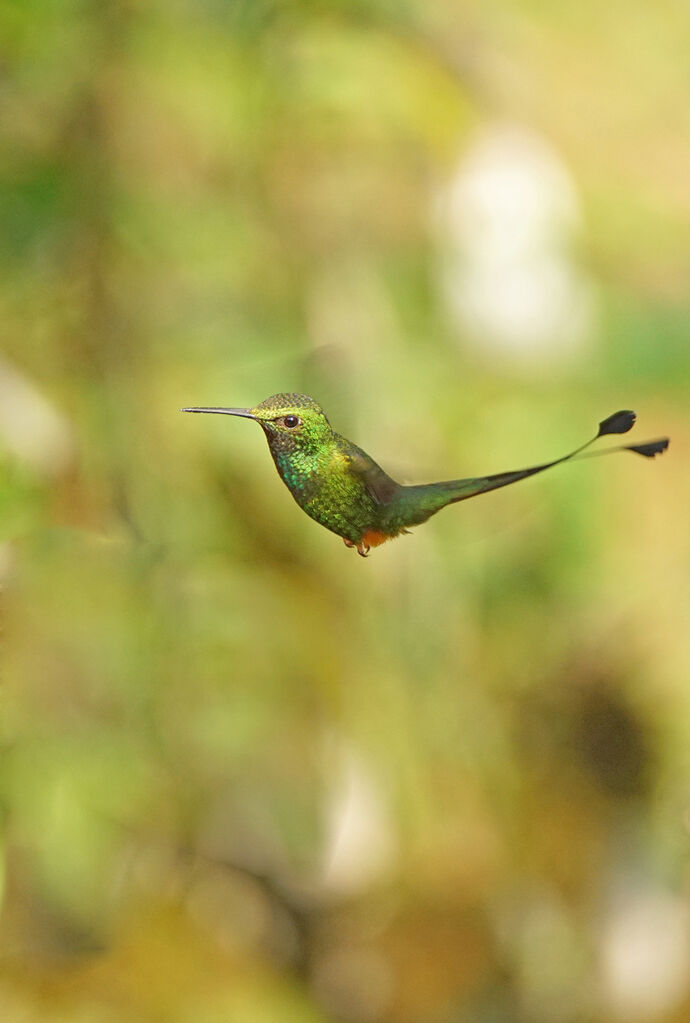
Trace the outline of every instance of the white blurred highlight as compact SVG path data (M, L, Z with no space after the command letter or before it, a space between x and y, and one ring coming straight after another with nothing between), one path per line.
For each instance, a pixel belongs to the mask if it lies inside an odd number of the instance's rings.
M336 895L349 895L364 889L387 871L395 855L395 842L389 814L383 791L361 756L348 743L335 741L329 754L335 753L333 779L325 806L327 828L323 862L322 883L327 890Z
M497 354L511 356L516 361L548 358L556 362L577 352L592 334L595 317L592 287L573 257L572 248L581 220L576 189L568 171L553 149L535 134L514 126L495 126L486 131L463 158L449 184L438 197L437 216L441 240L441 288L450 315L461 337Z
M59 473L73 457L74 445L71 427L68 422L43 396L31 381L21 374L3 359L0 363L0 444L13 456L40 474L51 475Z
M601 957L604 994L613 1016L628 1023L657 1019L674 1009L686 995L690 976L690 922L688 908L683 900L664 892L649 890L620 896L605 924L602 939Z

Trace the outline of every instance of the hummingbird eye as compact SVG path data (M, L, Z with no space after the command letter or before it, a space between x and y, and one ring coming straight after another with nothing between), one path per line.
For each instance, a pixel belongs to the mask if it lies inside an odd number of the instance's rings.
M282 418L282 422L288 429L293 429L301 425L302 421L298 416L294 415L288 415Z

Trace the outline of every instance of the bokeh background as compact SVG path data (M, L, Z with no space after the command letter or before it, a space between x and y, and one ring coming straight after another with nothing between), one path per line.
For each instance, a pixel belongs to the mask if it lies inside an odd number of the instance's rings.
M527 0L9 0L0 11L0 323L0 418L3 610L1 1019L11 1023L677 1023L690 1017L689 815L690 811L690 78L690 7L682 2L532 3ZM627 455L572 465L449 510L363 561L300 513L277 478L259 429L245 421L179 415L183 404L251 405L280 390L307 390L323 403L336 427L410 483L505 470L559 455L586 439L600 418L620 407L639 411L638 440L672 435L670 453L652 463Z

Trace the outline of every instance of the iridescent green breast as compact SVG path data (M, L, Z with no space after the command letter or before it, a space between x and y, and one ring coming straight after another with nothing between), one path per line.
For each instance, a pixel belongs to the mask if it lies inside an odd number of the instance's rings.
M348 456L335 444L314 452L304 451L293 438L277 438L269 436L268 441L278 472L300 507L313 519L336 534L357 542L365 530L376 523L377 507L361 479L353 473Z

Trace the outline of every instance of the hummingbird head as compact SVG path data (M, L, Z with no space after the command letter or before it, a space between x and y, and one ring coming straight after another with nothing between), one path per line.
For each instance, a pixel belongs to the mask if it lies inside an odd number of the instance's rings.
M183 411L226 414L253 419L262 427L274 457L278 455L289 456L293 453L315 454L333 438L333 431L323 410L310 396L293 393L279 393L266 399L253 408L197 407L183 409Z
M322 408L310 396L293 393L279 393L266 399L250 411L251 416L261 425L273 454L289 455L294 452L309 454L316 453L332 438L333 434L330 424Z

